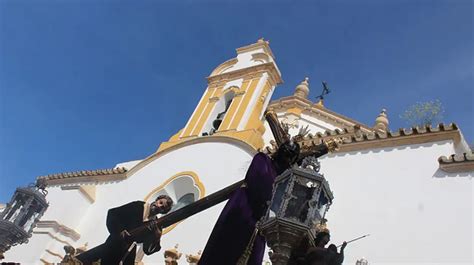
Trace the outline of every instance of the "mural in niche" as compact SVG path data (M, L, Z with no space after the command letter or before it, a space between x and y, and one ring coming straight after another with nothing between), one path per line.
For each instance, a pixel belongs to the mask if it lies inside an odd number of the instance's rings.
M145 197L144 201L150 203L155 200L158 196L162 195L166 195L170 196L174 200L174 204L170 212L175 211L204 197L205 193L204 185L200 181L197 175L193 172L182 172L166 180L163 184L156 188ZM163 234L166 234L179 224L179 222L163 230Z

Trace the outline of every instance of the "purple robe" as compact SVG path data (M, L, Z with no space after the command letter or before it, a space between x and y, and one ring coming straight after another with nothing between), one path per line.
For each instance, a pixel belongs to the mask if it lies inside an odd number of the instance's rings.
M235 191L230 198L225 206L218 219L202 254L199 265L232 265L236 264L246 248L254 231L256 222L259 221L264 214L267 207L267 201L271 201L273 183L277 175L277 173L271 159L267 155L262 153L258 153L254 157L245 177L246 187L242 187ZM252 252L248 262L249 265L261 265L263 258L265 247L265 240L262 236L258 235L255 239Z

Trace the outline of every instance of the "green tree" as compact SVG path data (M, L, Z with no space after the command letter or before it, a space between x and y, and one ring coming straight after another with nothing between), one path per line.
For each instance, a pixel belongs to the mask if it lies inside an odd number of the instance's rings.
M420 125L422 126L427 125L431 125L434 123L441 122L444 113L444 109L442 103L438 100L433 100L426 102L418 102L410 106L405 112L400 115L400 118L405 121L411 126L415 126Z

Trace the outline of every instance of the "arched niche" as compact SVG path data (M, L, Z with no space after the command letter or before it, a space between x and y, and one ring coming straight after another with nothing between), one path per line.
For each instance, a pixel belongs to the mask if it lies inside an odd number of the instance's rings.
M166 195L170 196L174 200L174 204L170 212L174 211L198 200L205 196L205 190L204 186L198 177L196 173L188 171L182 172L175 175L166 180L163 184L155 188L145 197L144 202L150 203L154 201L158 196L162 195ZM180 223L177 223L163 230L163 234L167 233L176 227Z

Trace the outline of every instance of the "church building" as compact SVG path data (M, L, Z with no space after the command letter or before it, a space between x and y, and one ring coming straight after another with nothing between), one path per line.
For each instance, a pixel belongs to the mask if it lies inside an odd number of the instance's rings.
M374 124L365 124L327 108L322 100L314 102L309 99L310 80L303 78L300 84L295 84L294 94L280 98L272 98L273 93L282 82L281 74L268 42L260 38L256 43L236 49L236 57L217 66L207 78L207 86L186 124L151 154L141 160L117 163L113 168L60 173L37 177L47 183L49 207L35 228L28 243L13 247L5 253L5 261L14 261L23 264L48 264L60 262L64 257L64 245L87 249L103 243L109 234L105 225L107 210L137 200L152 202L158 195L167 194L175 201L173 210L193 202L244 178L253 156L259 151L268 152L274 148L273 135L263 116L265 110L274 110L280 121L288 126L291 135L297 134L300 128L308 126L309 133L304 139L305 144L319 144L323 140L338 138L343 142L339 150L321 158L321 171L329 183L334 194L334 201L327 214L328 228L331 232L331 241L337 245L365 234L371 236L347 245L344 264L354 264L363 257L371 264L473 264L473 243L474 157L457 124L443 124L390 131L387 112L374 113ZM164 229L161 241L162 250L148 257L139 246L135 264L165 264L165 253L179 257L178 264L195 264L224 205L222 203ZM263 264L270 264L267 255Z

